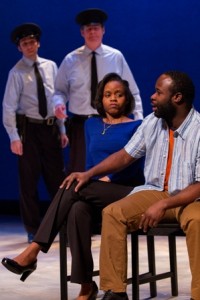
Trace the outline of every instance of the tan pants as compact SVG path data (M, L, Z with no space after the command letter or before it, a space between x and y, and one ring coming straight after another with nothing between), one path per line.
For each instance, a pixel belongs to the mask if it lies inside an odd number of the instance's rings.
M101 244L100 257L100 286L103 291L111 290L114 292L125 292L127 285L127 233L138 229L138 226L142 213L146 211L149 206L162 199L169 197L168 192L151 191L142 191L126 197L106 207L103 211L103 218ZM196 300L200 300L200 202L193 202L185 207L181 207L167 210L163 220L165 222L172 222L177 220L186 234L186 240L192 277L191 290L191 297Z

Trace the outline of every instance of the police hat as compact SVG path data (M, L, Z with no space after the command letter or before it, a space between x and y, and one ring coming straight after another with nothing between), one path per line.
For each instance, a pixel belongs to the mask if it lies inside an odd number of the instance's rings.
M21 25L16 27L12 32L11 35L11 41L16 44L18 45L20 40L26 37L34 37L38 40L39 40L42 32L39 26L33 23L25 23Z
M76 22L82 26L83 25L87 25L93 23L98 23L103 24L107 19L108 18L106 13L102 10L94 8L95 9L88 9L81 12L76 16Z

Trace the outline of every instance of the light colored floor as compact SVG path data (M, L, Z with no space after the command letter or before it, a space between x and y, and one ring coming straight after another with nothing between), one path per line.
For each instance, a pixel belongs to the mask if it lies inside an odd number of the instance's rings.
M60 300L59 273L59 248L58 237L57 237L48 254L41 253L39 256L37 270L24 282L19 281L19 276L8 271L0 264L0 300ZM184 237L177 237L177 244L178 275L179 283L179 297L171 297L170 290L170 279L165 279L157 282L157 287L158 293L157 297L152 299L167 300L171 299L178 300L190 300L190 285L191 277L188 263L188 259ZM27 246L26 239L26 235L20 220L15 217L10 218L0 217L0 260L5 256L12 258L22 251ZM166 238L160 237L156 239L157 266L157 270L166 270L168 265L167 246ZM146 248L145 237L141 237L140 242L140 255L141 259L140 264L140 272L147 272ZM92 246L95 268L98 269L98 259L100 240L100 236L94 236ZM75 284L69 283L69 300L75 299L79 290L79 285ZM140 285L140 300L149 299L149 293L148 284ZM128 291L129 297L131 300L131 287L128 285ZM98 298L102 298L103 292L99 290ZM69 260L68 265L70 271L70 253L68 253ZM94 278L97 284L99 283L99 277ZM130 269L128 269L128 273L130 273Z

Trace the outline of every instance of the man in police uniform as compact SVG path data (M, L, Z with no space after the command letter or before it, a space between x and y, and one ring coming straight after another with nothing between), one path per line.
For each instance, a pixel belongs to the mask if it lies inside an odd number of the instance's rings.
M143 110L139 90L132 74L124 57L120 51L103 44L102 41L105 31L104 23L107 19L107 14L103 11L99 9L88 9L79 13L76 17L76 21L79 25L81 34L84 40L84 45L77 49L66 55L58 71L55 83L55 90L54 101L56 105L55 110L56 116L61 119L67 118L68 130L68 134L70 145L70 154L69 165L67 173L74 171L81 171L85 170L85 151L84 128L84 123L87 118L98 114L92 102L95 98L91 99L91 88L92 76L91 67L92 53L95 52L97 72L97 78L99 82L108 73L113 72L118 73L121 77L129 82L130 88L134 96L136 105L133 113L135 119L143 119ZM68 103L68 112L66 112L66 103ZM73 116L69 119L67 114Z
M19 168L20 202L21 215L28 235L28 242L31 242L35 234L40 223L40 219L39 200L37 187L41 174L51 197L54 196L65 175L62 149L67 143L67 139L63 122L56 120L53 110L52 97L54 90L54 82L57 71L57 67L54 62L38 56L38 49L40 45L41 28L37 25L32 23L25 23L15 28L11 34L11 40L16 45L18 50L22 53L22 57L10 71L7 82L3 102L3 123L10 139L10 147L12 152L18 156ZM39 108L39 101L42 88L43 96L43 113ZM40 89L37 85L37 76L39 76L40 84Z

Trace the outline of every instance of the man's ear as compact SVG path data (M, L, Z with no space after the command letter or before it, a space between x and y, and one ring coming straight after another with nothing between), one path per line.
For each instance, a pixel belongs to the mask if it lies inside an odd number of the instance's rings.
M17 47L20 52L22 52L21 47L18 45Z
M173 98L172 96L174 102L177 103L181 102L182 100L182 93L180 92L176 92L178 93L174 94Z
M84 38L84 31L82 27L80 29L80 33L83 38Z

